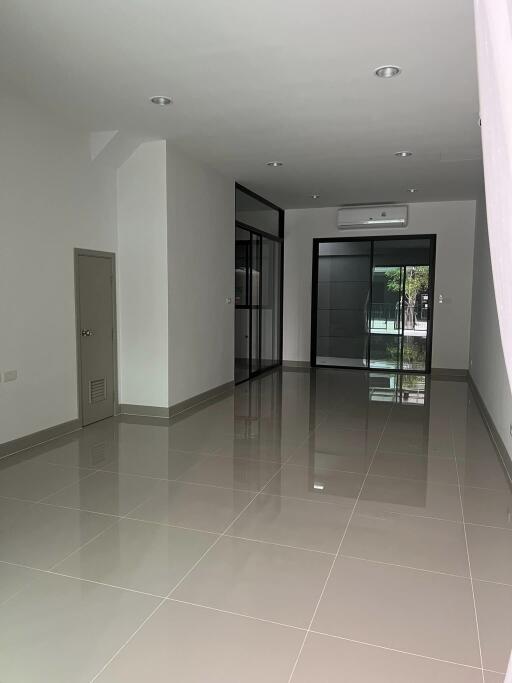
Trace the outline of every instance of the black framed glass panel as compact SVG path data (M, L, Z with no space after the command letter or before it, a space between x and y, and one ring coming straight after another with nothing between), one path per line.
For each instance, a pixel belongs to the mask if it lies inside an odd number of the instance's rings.
M350 367L368 367L368 307L371 285L370 271L371 261L371 243L356 241L324 242L318 244L317 264L316 364L321 365Z
M243 187L236 185L236 241L235 258L236 262L235 327L235 382L239 383L281 363L282 347L282 279L284 211Z
M281 243L262 237L261 266L261 368L264 369L273 366L279 362L280 346L280 261Z
M371 321L371 341L370 368L375 369L392 369L425 372L427 365L427 339L429 331L431 239L410 239L374 240L373 251Z
M250 259L251 253L251 233L241 228L236 228L235 255L235 371L235 382L240 382L249 377L250 373L250 291L251 263Z
M261 368L260 352L261 348L261 284L262 280L261 275L261 244L262 240L261 236L251 232L251 373L257 373Z
M435 235L422 235L414 237L381 237L318 239L313 241L313 279L311 361L313 365L323 366L423 373L431 371L432 313L435 256Z
M236 187L235 196L236 218L237 222L274 236L280 236L280 210L269 203L265 202L244 190Z

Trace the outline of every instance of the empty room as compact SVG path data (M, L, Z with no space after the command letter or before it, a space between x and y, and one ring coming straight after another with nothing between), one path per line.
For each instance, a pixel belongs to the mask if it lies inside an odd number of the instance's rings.
M124 0L3 0L0 12L0 683L462 683L512 683L512 6L510 0L280 0Z

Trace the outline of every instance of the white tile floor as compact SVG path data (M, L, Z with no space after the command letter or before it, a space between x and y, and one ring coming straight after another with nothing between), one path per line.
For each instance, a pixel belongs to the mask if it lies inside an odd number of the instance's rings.
M502 683L512 640L512 498L508 480L466 383L428 380L420 392L422 404L407 402L421 380L408 379L398 391L396 376L322 368L317 371L279 371L238 387L234 394L173 421L125 417L102 422L46 445L0 460L0 680L4 683L180 682L185 683L326 683L336 682L425 683Z

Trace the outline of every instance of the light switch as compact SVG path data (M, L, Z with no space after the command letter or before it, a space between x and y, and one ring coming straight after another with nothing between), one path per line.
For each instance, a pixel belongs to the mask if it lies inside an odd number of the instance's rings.
M17 377L17 370L9 370L4 372L3 378L4 382L16 381Z

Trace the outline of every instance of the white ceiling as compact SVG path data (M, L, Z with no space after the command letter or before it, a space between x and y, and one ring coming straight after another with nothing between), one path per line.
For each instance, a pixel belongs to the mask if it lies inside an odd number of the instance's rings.
M122 130L139 135L164 137L285 208L385 201L421 201L474 198L481 187L482 177L472 0L163 0L2 0L0 15L0 75L46 107L55 109L89 131ZM404 73L396 79L376 79L373 68L386 63L400 64ZM165 108L150 104L147 99L154 94L171 94L176 104ZM414 152L412 159L396 159L393 153L406 148ZM282 168L267 168L264 162L276 159L285 162ZM406 191L409 187L419 188L414 197ZM309 196L315 191L322 195L316 202Z

